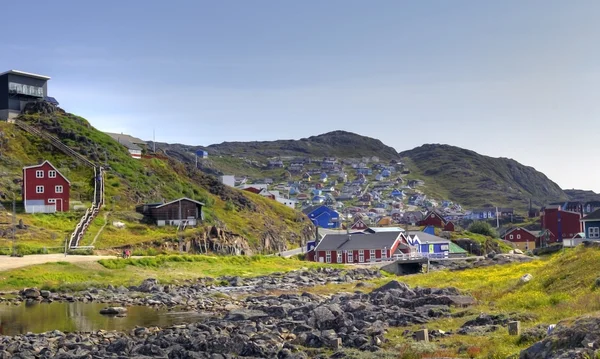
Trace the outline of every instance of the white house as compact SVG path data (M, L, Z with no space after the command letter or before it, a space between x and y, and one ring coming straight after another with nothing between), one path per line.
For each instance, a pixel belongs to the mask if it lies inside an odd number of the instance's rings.
M220 182L227 186L231 187L235 187L235 176L233 175L224 175L220 176Z
M285 205L293 209L296 207L297 201L292 199L289 199L281 197L275 197L276 201Z

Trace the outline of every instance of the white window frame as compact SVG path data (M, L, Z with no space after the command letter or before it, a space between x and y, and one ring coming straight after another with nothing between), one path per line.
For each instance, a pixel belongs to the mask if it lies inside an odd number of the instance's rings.
M36 170L36 178L44 178L44 171L42 170Z
M331 251L326 251L326 263L331 263Z
M56 185L55 188L55 193L60 194L62 194L64 189L62 185Z
M44 186L42 185L37 185L36 188L36 194L43 194L44 192Z
M370 261L375 261L376 259L376 251L375 249L371 249L369 255L370 253Z
M56 204L56 199L48 199L48 203L52 204Z
M57 176L57 174L55 170L49 170L48 173L48 178L56 178Z
M509 237L511 240L514 239L514 236L511 234Z
M387 249L382 249L381 252L381 256L382 260L387 259Z
M516 238L518 239L521 239L521 235L519 234L518 233Z
M348 254L348 263L352 263L354 262L354 258L353 251L349 251Z
M342 263L343 261L342 252L343 251L339 250L336 252L337 254L336 262L338 263Z
M596 239L600 238L600 227L589 227L589 229L588 230L590 239Z
M363 263L364 261L364 250L359 250L359 263Z

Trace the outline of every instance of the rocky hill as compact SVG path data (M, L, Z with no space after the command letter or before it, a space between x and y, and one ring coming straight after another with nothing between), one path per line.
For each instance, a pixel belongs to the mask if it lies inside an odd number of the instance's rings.
M377 156L383 160L399 159L397 151L391 147L383 144L380 140L344 131L335 131L297 140L285 140L253 142L225 142L208 146L207 150L211 153L217 155L223 155L246 156L252 158L262 158L286 156L309 157L319 157L332 156L344 158L354 157L356 158Z
M523 165L514 160L505 158L494 158L482 155L472 151L448 145L428 144L400 153L407 165L412 171L411 176L425 181L424 190L442 198L447 198L468 206L509 206L522 209L527 208L530 198L537 207L553 201L567 200L568 196L559 186L542 173L531 167Z
M600 194L593 192L595 191L587 190L570 189L568 190L564 190L564 191L567 195L571 201L579 201L583 202L592 201L600 201Z
M126 228L121 230L108 226L94 245L98 248L109 248L133 244L163 246L166 239L179 240L174 228L158 228L141 224L134 209L137 204L170 200L185 196L205 203L205 228L185 231L184 236L186 241L194 242L210 239L220 240L224 250L230 246L246 252L273 252L292 244L296 245L313 234L312 226L300 213L266 198L226 187L210 176L172 157L162 156L137 160L130 157L126 149L107 135L97 130L83 118L58 110L49 114L36 113L22 116L21 120L59 138L64 143L90 160L109 167L106 178L107 222L119 221L126 224ZM83 167L45 141L21 130L14 125L0 121L0 202L4 200L5 208L15 194L17 201L21 200L20 185L22 167L48 159L72 181L72 202L81 202L81 206L89 205L93 191L91 169ZM28 229L18 232L22 242L34 246L51 248L61 246L65 238L75 226L81 214L73 212L67 214L45 215L18 215ZM90 231L90 237L81 244L90 244L93 240L93 234L105 223L101 214ZM0 217L7 214L0 207ZM0 229L0 242L5 232ZM0 223L9 221L0 218Z

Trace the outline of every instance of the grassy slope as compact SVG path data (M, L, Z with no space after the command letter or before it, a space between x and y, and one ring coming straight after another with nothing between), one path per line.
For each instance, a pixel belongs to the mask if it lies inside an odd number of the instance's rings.
M100 163L107 161L111 168L107 175L106 187L107 209L113 212L109 221L119 220L128 224L126 230L117 230L109 225L97 243L100 248L150 241L174 236L172 229L162 229L137 224L132 213L136 204L168 200L184 196L206 202L205 213L208 224L218 224L247 238L252 247L259 248L266 231L280 233L284 239L296 241L307 224L300 222L298 213L284 206L261 197L226 188L214 193L213 181L201 172L189 168L174 160L147 159L137 160L131 158L125 148L105 134L92 127L85 119L69 114L64 114L55 118L33 115L25 117L27 121L54 134L67 144L89 158ZM57 166L73 183L72 199L80 199L89 203L93 191L89 179L93 176L90 169L77 164L49 145L7 123L0 123L0 129L8 140L0 158L0 173L7 174L0 177L0 192L18 192L20 187L11 181L20 178L22 166L38 163L42 159L47 159ZM35 246L60 246L78 221L78 214L65 215L19 216L32 230L19 232L19 239ZM90 237L100 226L97 221L90 232ZM0 239L0 247L8 246L7 241ZM250 207L241 205L249 201ZM234 205L226 206L230 201ZM88 236L85 241L92 241Z
M21 289L27 287L33 287L55 289L85 289L92 286L99 287L104 287L110 284L115 286L122 285L138 285L143 280L150 277L157 278L163 283L171 283L178 280L193 279L207 276L216 277L225 275L248 277L264 275L276 272L284 272L304 268L316 268L328 265L278 257L255 256L251 257L201 256L159 256L150 258L102 260L100 264L95 262L85 263L70 263L62 262L32 266L13 270L0 272L0 290Z
M510 206L524 211L527 207L531 197L536 205L543 205L552 201L567 199L566 195L557 184L548 179L544 174L537 172L534 168L522 165L514 160L484 156L468 150L446 145L424 145L400 154L403 158L412 172L411 177L423 179L426 183L424 190L430 194L440 198L448 198L467 206L481 206L485 205Z
M524 328L532 327L540 323L551 324L565 319L600 310L600 293L594 284L600 270L600 250L580 247L542 260L521 264L514 264L474 269L457 272L444 271L421 275L408 276L402 280L412 286L438 287L442 283L446 286L453 286L470 293L478 299L479 305L471 312L533 314L535 320L521 323ZM440 344L448 345L452 355L457 353L460 347L469 347L480 356L503 357L517 353L532 343L520 343L518 337L509 337L504 329L484 336L461 336L457 335L441 340ZM464 318L446 319L427 325L429 329L455 330L473 315ZM389 335L393 342L403 342L400 330L392 330ZM533 274L533 280L525 284L519 284L519 278L528 273Z

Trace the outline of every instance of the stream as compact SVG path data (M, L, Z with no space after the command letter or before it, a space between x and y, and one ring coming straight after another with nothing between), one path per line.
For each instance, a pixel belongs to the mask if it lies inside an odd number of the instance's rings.
M6 305L0 304L0 335L14 335L30 333L41 333L56 330L64 332L73 332L77 331L88 332L103 330L129 331L137 326L144 327L167 327L173 325L202 321L207 316L197 312L184 312L168 311L163 309L159 310L145 306L129 306L127 316L122 318L98 314L100 310L109 305L101 303L61 302L53 303L43 303L15 305Z

